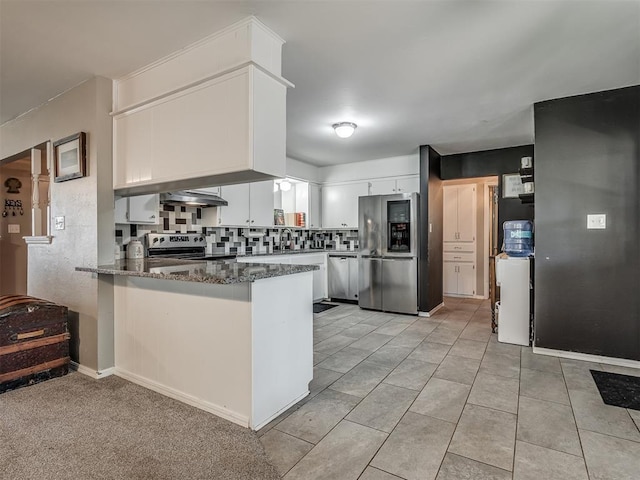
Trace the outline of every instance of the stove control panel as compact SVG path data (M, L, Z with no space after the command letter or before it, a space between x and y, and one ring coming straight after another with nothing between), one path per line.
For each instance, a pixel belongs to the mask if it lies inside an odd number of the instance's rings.
M192 247L204 247L206 244L206 240L204 235L191 233L187 234L182 234L178 233L172 234L154 234L150 233L146 235L146 244L147 248L178 248L183 247L187 248Z

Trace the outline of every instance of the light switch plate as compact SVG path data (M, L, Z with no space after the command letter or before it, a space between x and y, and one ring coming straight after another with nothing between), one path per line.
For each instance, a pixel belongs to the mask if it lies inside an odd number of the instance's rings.
M65 228L65 217L63 216L56 216L54 219L55 229L58 230L64 230Z
M20 225L18 224L8 224L8 233L12 234L19 234L20 232Z
M587 214L587 229L606 229L606 214Z

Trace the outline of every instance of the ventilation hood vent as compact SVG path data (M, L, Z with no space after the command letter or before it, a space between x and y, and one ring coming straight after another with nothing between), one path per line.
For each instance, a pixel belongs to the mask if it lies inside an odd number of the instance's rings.
M227 206L229 202L216 195L184 190L182 191L168 192L160 194L160 203L179 206L193 206L202 208L206 207L221 206Z

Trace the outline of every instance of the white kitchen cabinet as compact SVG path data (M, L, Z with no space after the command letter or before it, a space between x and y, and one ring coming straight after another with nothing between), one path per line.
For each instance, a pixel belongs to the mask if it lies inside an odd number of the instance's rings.
M283 176L285 171L286 141L286 85L251 65L242 68L149 102L138 107L117 113L114 117L114 189L121 194L149 193L174 185L179 189L190 188L208 181L214 184L217 178L240 181L257 180L270 176Z
M472 263L445 261L443 271L443 292L445 295L458 296L471 296L475 295L475 265Z
M406 193L419 192L419 175L408 177L403 178L389 179L373 180L369 182L369 195L379 195L401 193Z
M396 193L396 180L392 179L386 179L384 180L374 180L369 183L369 195L380 195L391 194Z
M267 181L225 186L220 187L220 196L228 202L227 206L218 207L218 225L241 226L249 226L253 227L262 226L273 226L273 181Z
M115 223L148 224L159 224L159 194L144 195L127 197L115 198Z
M419 174L415 176L409 177L396 180L396 193L407 193L420 192L420 179Z
M443 187L443 203L444 207L443 216L443 242L475 242L476 232L476 185L454 185Z
M357 183L338 185L327 185L322 188L322 228L358 228L358 198L361 196L367 196L369 192L369 186L368 182Z
M321 190L319 185L311 183L309 183L309 207L308 218L307 223L310 228L317 228L321 227Z
M476 288L476 187L473 183L467 185L448 185L443 188L443 291L445 295L462 296L475 296Z
M329 298L338 299L357 300L359 291L358 280L358 268L357 257L349 256L334 256L333 254L329 256L328 275Z

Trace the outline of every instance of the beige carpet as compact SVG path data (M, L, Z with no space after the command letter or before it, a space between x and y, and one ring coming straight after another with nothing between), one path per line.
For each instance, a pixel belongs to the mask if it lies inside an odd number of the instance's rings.
M0 479L74 479L193 479L238 480L247 479L266 480L279 478L275 468L269 465L258 437L249 430L116 377L94 380L78 373L72 374L0 395Z

